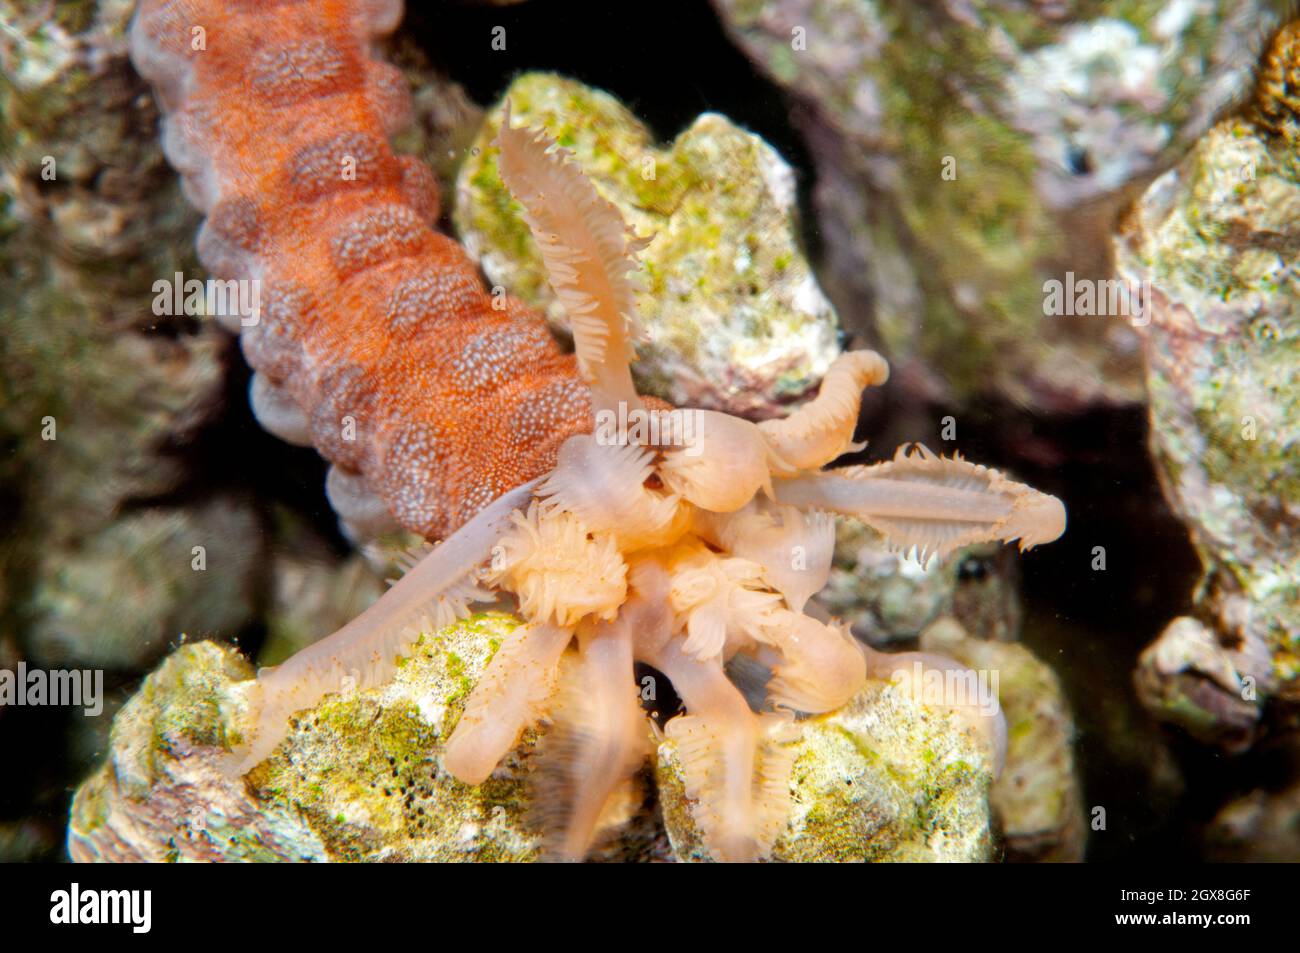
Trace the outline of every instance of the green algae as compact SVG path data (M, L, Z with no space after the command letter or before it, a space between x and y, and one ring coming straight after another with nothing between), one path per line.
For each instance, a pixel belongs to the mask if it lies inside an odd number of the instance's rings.
M790 828L778 838L772 855L775 861L883 862L988 859L991 851L988 806L991 766L979 743L945 710L921 707L894 685L871 681L849 704L835 713L802 720L803 738L796 743L791 775L793 806ZM685 790L672 741L660 745L656 774L665 826L679 860L708 860Z
M634 369L643 387L675 403L726 409L754 416L771 416L809 393L837 352L835 315L819 289L797 242L792 172L766 144L715 114L704 114L670 144L661 148L644 125L612 96L551 74L531 73L518 77L507 92L515 125L543 129L572 155L601 195L617 206L632 230L651 241L640 255L646 292L639 296L639 321L650 333ZM500 181L492 142L503 113L499 107L491 113L460 174L455 215L459 234L493 281L546 311L554 324L563 330L565 318L551 292L536 247L516 204Z

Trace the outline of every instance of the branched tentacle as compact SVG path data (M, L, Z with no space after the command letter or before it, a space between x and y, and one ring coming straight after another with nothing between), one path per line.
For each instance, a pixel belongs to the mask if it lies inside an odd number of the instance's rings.
M543 623L521 627L502 644L468 699L465 709L444 750L444 765L453 776L466 784L480 784L487 778L500 760L515 746L521 733L544 716L546 703L554 692L557 669L561 655L572 639L573 630Z
M1020 540L1021 550L1056 539L1065 530L1066 512L1058 499L1011 480L998 471L956 457L943 459L919 444L912 454L901 446L892 461L876 465L847 467L775 482L776 499L802 508L819 508L854 517L883 533L892 546L903 551L914 549L923 559L932 553L944 557L957 548L979 542Z
M280 665L260 670L250 697L255 716L252 735L235 754L233 771L243 774L271 753L287 733L289 715L313 706L328 693L381 684L392 676L397 656L423 632L449 623L466 613L465 598L477 591L473 574L489 558L492 548L507 531L516 509L529 501L536 480L499 497L445 541L433 549L376 602L337 632L301 651Z
M617 794L625 792L630 778L649 754L650 733L638 702L633 669L633 636L627 622L621 618L611 623L589 623L579 628L580 655L564 679L552 716L555 723L543 742L543 763L534 779L534 809L547 838L548 854L558 860L581 861L618 802Z
M761 566L763 581L782 594L790 609L800 613L810 597L822 589L829 578L835 543L835 521L829 514L820 511L804 512L792 506L773 506L757 500L734 514L721 515L699 512L696 519L697 529L711 544Z
M688 796L696 802L695 816L714 858L735 862L753 861L766 855L785 826L790 802L791 743L801 734L788 715L754 713L720 666L694 658L675 640L647 660L665 673L681 696L689 713L673 719L664 729L668 737L676 742Z
M861 689L866 677L866 667L862 649L846 628L824 624L805 615L781 610L764 629L763 642L779 651L781 658L773 668L773 677L768 686L769 698L774 704L800 712L821 713L840 708Z
M613 534L623 552L658 543L668 542L673 533L672 524L679 511L677 496L649 489L644 483L654 470L652 452L634 445L601 445L593 435L582 434L569 438L560 449L556 466L538 490L545 513L569 511L590 531Z
M755 423L715 411L697 411L701 421L698 435L693 445L666 453L658 471L664 482L687 501L703 509L718 512L733 512L747 505L760 489L771 497L771 472L778 462L772 448Z
M785 464L787 473L816 469L833 461L844 453L861 449L865 444L854 444L851 439L858 420L861 395L864 388L885 383L889 375L888 363L874 351L865 350L843 353L830 367L815 398L786 418L764 421L758 426L770 443L777 457Z
M582 172L570 160L570 155L542 132L511 128L508 102L495 143L500 151L498 166L502 181L524 208L523 216L538 245L553 289L569 316L580 370L591 386L593 412L642 407L629 371L635 325L635 284L629 274L636 266L634 255L645 243L631 235L616 207L600 196Z

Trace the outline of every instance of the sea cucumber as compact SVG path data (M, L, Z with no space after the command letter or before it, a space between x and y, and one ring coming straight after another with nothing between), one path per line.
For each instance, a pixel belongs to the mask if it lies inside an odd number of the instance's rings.
M987 468L917 450L886 463L822 472L854 445L861 391L888 378L886 360L869 350L844 354L832 366L817 397L788 418L760 423L700 410L689 442L607 437L600 420L665 412L633 387L638 238L554 142L504 120L496 143L502 180L522 205L574 334L575 355L561 356L538 316L512 301L495 310L463 250L431 229L437 203L429 174L392 153L384 140L410 113L399 75L369 56L371 38L396 26L399 3L280 3L273 6L180 1L143 4L132 35L133 56L168 111L162 140L191 197L209 216L198 238L201 260L214 274L262 279L266 313L243 336L259 418L287 438L314 443L334 464L330 493L346 522L375 524L378 497L396 522L441 542L372 607L334 634L256 678L247 735L228 766L244 774L275 751L290 715L334 691L384 680L417 634L487 597L482 585L512 596L526 624L496 653L441 754L446 768L466 783L481 783L528 725L548 716L548 753L534 779L554 857L580 860L598 835L608 806L647 755L650 734L635 691L634 662L647 662L669 678L687 708L663 729L678 742L686 789L711 854L722 861L762 858L786 825L795 713L834 711L855 696L870 673L887 674L889 660L858 645L844 626L803 615L804 602L825 583L830 567L829 511L862 519L900 548L942 556L965 542L1020 539L1022 549L1057 538L1066 526L1062 503ZM741 653L771 672L764 709L755 713L723 667ZM355 178L333 175L347 157L357 159ZM206 48L190 45L197 24L206 24ZM575 644L574 664L558 665Z

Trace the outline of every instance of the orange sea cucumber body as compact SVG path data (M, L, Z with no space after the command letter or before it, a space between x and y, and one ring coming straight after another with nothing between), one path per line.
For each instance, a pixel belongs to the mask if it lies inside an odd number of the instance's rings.
M444 536L500 493L550 469L563 439L590 428L590 401L572 357L560 352L540 315L509 297L495 309L473 263L458 244L434 230L439 200L432 174L420 161L394 155L386 138L410 120L411 100L402 74L374 57L372 39L394 29L401 16L401 0L143 0L133 27L131 56L166 111L162 144L183 179L187 196L208 216L197 239L200 261L217 277L261 279L260 318L241 332L242 349L256 373L254 404L268 428L313 443L334 465L331 498L345 520L359 521L380 503L399 524L433 539Z

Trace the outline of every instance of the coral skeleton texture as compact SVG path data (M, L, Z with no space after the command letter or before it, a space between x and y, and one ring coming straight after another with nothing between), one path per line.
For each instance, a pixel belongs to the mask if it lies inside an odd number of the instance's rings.
M392 152L385 137L406 122L410 104L399 73L371 57L371 40L397 26L402 8L397 2L245 3L143 2L132 33L133 57L167 111L162 140L192 199L209 216L198 239L202 261L215 275L261 278L267 303L259 324L241 330L243 349L256 372L253 403L269 430L314 445L333 463L330 496L345 523L361 535L390 520L440 542L366 612L331 636L257 676L246 737L229 768L245 773L271 753L286 734L288 717L330 692L382 682L422 629L463 613L490 590L513 597L525 624L493 657L444 751L445 766L466 783L482 783L530 724L550 720L535 790L554 858L581 859L606 827L650 749L651 729L639 703L633 663L647 663L668 677L687 709L663 729L678 745L686 788L711 855L718 860L762 859L785 829L791 799L788 742L800 735L797 714L832 711L849 702L871 674L888 674L889 659L858 644L843 625L803 615L804 603L827 582L834 536L831 513L861 519L901 549L943 556L967 542L1020 539L1022 549L1057 538L1066 524L1061 502L981 466L918 449L878 465L823 469L852 448L861 392L889 376L884 358L866 351L843 354L828 373L819 396L784 420L760 424L701 410L691 443L612 443L591 432L599 414L654 411L632 387L637 239L560 149L541 135L504 124L497 141L502 179L521 204L573 328L576 356L562 356L539 316L511 300L498 311L461 247L432 230L438 202L429 172ZM723 666L742 654L770 672L763 709L755 712ZM190 47L194 24L206 27L206 49ZM356 440L339 437L346 417L356 423ZM356 159L354 178L339 174L346 157ZM995 742L1000 716L985 715Z

